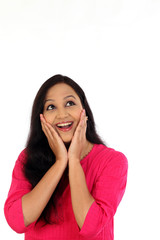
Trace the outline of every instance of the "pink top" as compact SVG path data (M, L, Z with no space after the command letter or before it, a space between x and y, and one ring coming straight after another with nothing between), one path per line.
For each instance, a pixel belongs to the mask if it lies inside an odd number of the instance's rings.
M100 144L95 144L91 151L81 162L86 178L86 182L89 190L95 201L91 206L87 214L84 224L80 230L76 222L72 208L70 186L67 186L61 198L57 207L61 212L63 208L63 217L64 221L60 224L46 225L42 227L39 222L36 226L34 222L29 226L25 228L22 210L22 196L32 190L31 185L25 177L23 171L23 164L26 159L25 150L22 151L17 160L13 171L11 187L5 205L4 210L7 221L11 228L18 233L25 233L25 240L70 240L74 239L91 240L114 240L113 225L113 221L114 215L125 191L127 177L128 163L126 158L123 154L105 146Z

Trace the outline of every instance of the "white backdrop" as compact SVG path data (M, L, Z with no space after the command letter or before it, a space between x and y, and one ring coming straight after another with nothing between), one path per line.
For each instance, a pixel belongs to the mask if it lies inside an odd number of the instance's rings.
M127 156L129 163L129 172L126 192L115 216L115 240L151 240L149 239L160 240L159 224L160 204L159 186L160 180L159 168L160 154L159 148L160 136L160 92L159 88L160 72L160 0L154 0L84 0L78 1L72 0L44 1L0 0L0 115L1 142L0 179L0 239L23 239L24 235L19 235L11 230L4 219L3 206L10 186L12 170L18 155L24 147L28 133L32 103L36 93L42 83L53 75L59 73L69 76L79 83L85 91L96 121L98 131L109 146L121 151Z

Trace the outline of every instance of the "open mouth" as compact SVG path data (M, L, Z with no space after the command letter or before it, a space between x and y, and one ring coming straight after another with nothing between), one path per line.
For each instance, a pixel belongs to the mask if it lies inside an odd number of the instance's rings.
M68 131L72 128L73 124L73 122L63 122L65 123L60 123L56 124L56 126L59 130L64 131Z

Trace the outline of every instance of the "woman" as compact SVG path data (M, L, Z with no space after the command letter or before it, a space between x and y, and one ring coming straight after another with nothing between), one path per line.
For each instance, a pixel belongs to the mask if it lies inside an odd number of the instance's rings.
M38 92L33 105L30 132L26 147L21 153L17 160L13 171L11 187L4 208L6 218L11 228L19 233L25 233L25 239L30 240L43 239L47 240L54 239L58 240L73 239L113 240L114 236L113 229L113 217L125 191L128 165L126 157L121 153L107 147L100 138L96 132L94 119L83 90L74 81L67 77L60 75L55 75L48 80L43 84Z

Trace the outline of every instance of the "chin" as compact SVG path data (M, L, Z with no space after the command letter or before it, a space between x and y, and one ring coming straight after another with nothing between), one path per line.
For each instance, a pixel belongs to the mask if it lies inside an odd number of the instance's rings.
M72 140L72 138L62 138L63 143L66 145L70 145L70 144Z
M64 143L65 144L71 143L73 136L73 134L69 133L71 134L60 134L60 136L62 140Z

